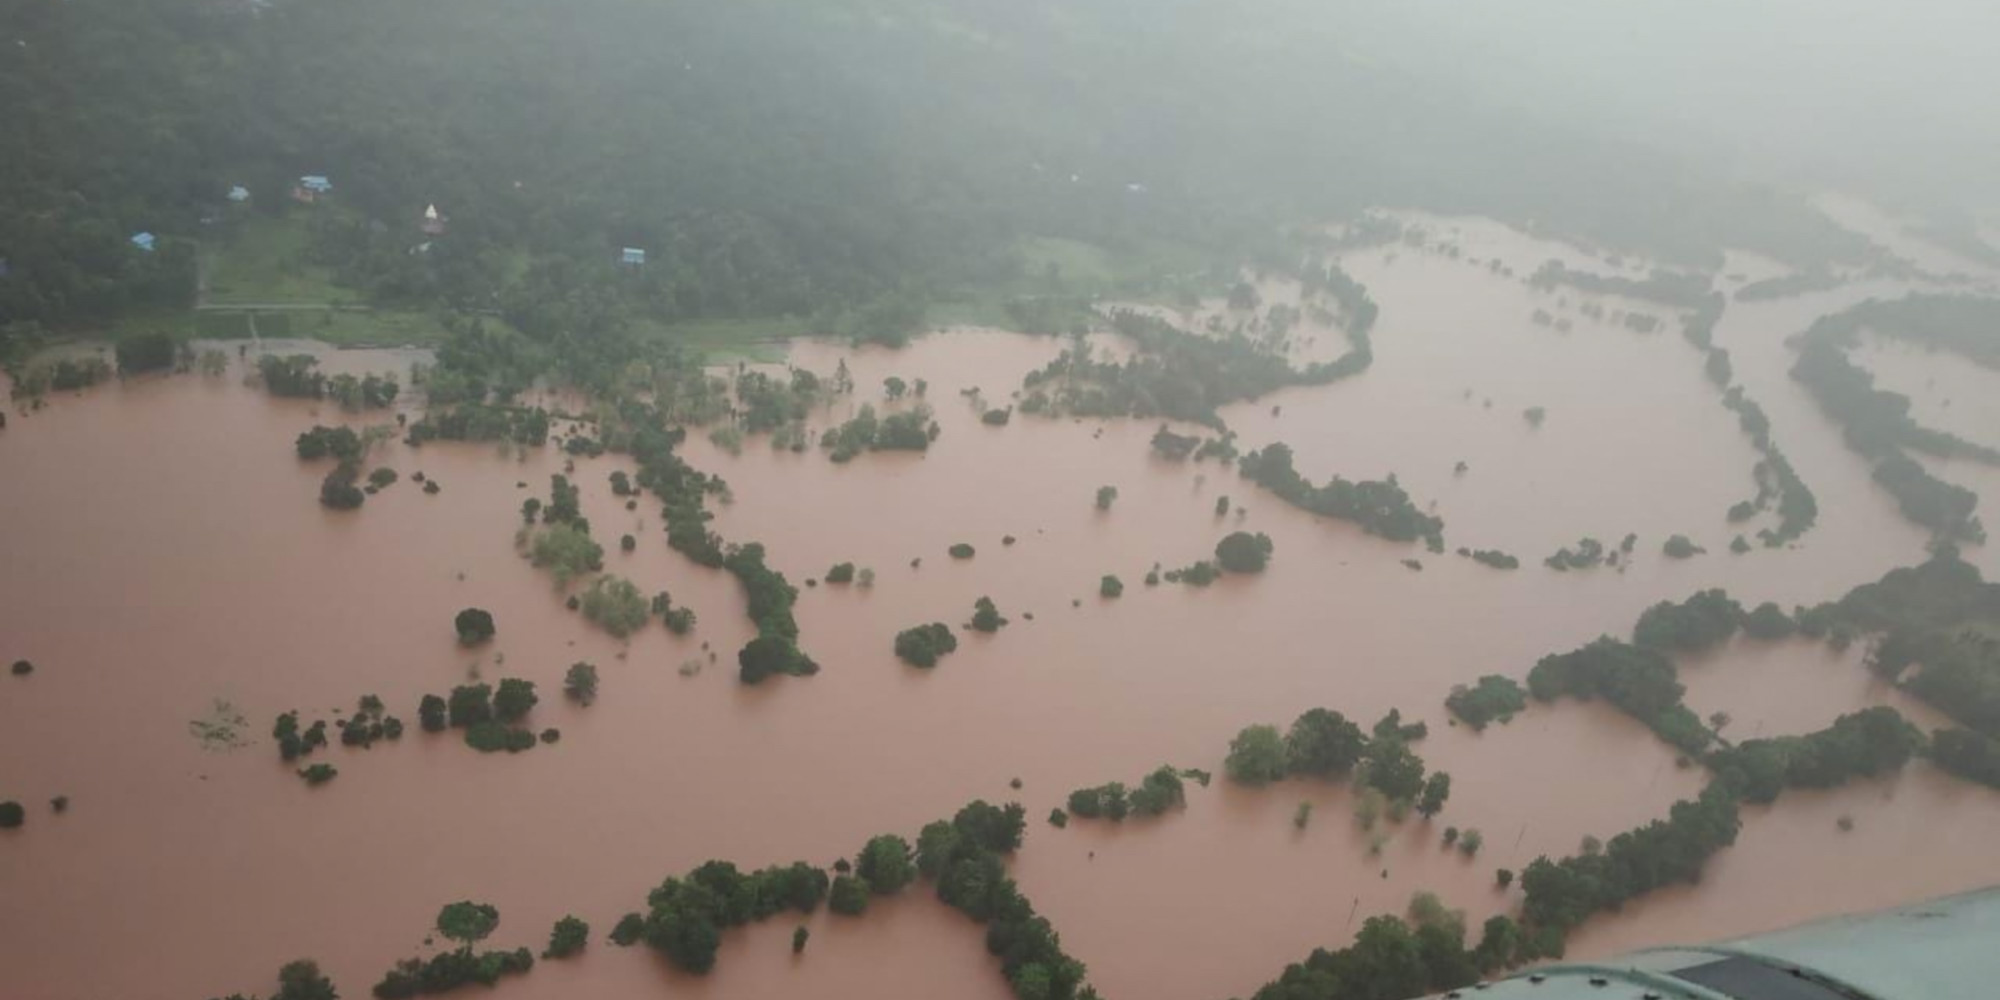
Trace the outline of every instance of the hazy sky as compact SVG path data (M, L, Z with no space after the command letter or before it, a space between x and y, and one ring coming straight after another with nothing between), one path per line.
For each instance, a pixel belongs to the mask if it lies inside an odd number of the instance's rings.
M1750 173L1816 181L1864 183L1920 201L1943 195L1960 206L2000 210L2000 0L1366 0L1342 11L1370 55L1476 84L1488 97L1513 98L1552 113L1651 137L1698 155L1712 146L1713 162Z

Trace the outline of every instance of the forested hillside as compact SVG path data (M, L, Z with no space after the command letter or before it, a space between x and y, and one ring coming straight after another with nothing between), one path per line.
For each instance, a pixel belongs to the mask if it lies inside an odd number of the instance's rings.
M311 254L374 302L503 311L524 333L586 333L638 315L659 321L870 310L883 323L907 322L928 301L1019 277L1023 237L1063 237L1128 255L1170 246L1218 255L1248 253L1277 229L1377 204L1403 204L1534 222L1610 246L1705 262L1725 243L1802 261L1862 252L1855 240L1779 196L1714 183L1662 153L1595 140L1384 69L1344 44L1338 12L1299 0L1248 7L1179 0L733 0L729 3L553 0L76 0L10 6L0 20L0 95L11 151L0 165L0 320L74 326L138 305L181 305L193 295L197 244L219 240L236 212L296 212L286 194L301 174L327 175L335 190L312 216ZM413 254L417 221L428 203L448 216L451 236ZM621 273L615 262L620 246L647 248L648 265ZM140 230L160 234L155 253L127 243ZM224 198L239 183L253 195L246 208Z

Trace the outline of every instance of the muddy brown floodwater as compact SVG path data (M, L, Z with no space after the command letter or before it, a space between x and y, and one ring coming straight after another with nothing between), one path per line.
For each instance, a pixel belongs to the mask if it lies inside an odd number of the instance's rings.
M1373 370L1331 387L1286 392L1224 411L1246 448L1286 440L1312 479L1391 474L1446 519L1447 545L1505 549L1525 564L1513 574L1383 541L1289 508L1218 467L1151 458L1152 422L1029 419L987 428L960 390L1003 402L1060 342L978 329L928 337L899 352L800 342L791 361L826 374L844 357L862 390L812 421L817 432L879 394L883 377L925 378L944 433L928 455L866 454L843 466L752 440L735 456L692 434L684 455L734 488L715 525L731 541L759 540L802 592L796 613L821 675L741 688L733 653L751 635L737 585L668 551L652 500L628 513L606 485L622 457L576 460L585 511L603 540L633 531L639 551L607 554L608 569L698 610L689 638L651 628L622 644L586 626L511 546L524 497L544 495L564 456L467 445L387 446L371 458L406 477L350 515L316 503L322 468L293 458L292 438L336 410L268 399L230 376L138 380L57 399L0 434L0 659L32 658L35 676L0 684L0 794L31 805L29 824L0 838L0 964L8 997L198 997L264 988L281 961L313 955L353 997L420 945L440 904L473 897L503 911L494 945L541 947L555 918L575 912L602 934L663 878L705 861L830 863L881 831L908 834L975 797L1022 800L1032 821L1015 873L1107 995L1202 1000L1247 993L1294 960L1430 889L1477 918L1518 904L1491 873L1656 818L1702 783L1644 729L1599 705L1545 705L1480 735L1448 725L1440 702L1451 687L1629 627L1646 605L1722 585L1748 602L1815 603L1923 556L1923 538L1868 481L1867 467L1788 377L1787 335L1885 285L1731 308L1716 334L1823 511L1801 546L1730 557L1724 510L1750 493L1754 454L1672 325L1648 336L1582 317L1582 296L1522 284L1543 258L1577 254L1482 223L1433 220L1434 234L1516 269L1515 280L1430 250L1356 251L1342 262L1381 303ZM1902 778L1752 809L1742 842L1718 858L1700 889L1665 893L1586 927L1577 952L1753 931L1805 916L1999 881L2000 798L1915 766ZM976 925L915 893L854 920L817 914L806 955L790 956L788 920L727 934L717 972L694 982L647 953L603 945L504 986L510 996L1008 996ZM1394 706L1432 726L1421 753L1457 779L1444 815L1388 827L1375 854L1344 786L1194 789L1186 813L1117 828L1041 821L1074 787L1137 778L1162 762L1216 769L1233 733L1322 704L1367 723ZM311 790L276 760L268 727L287 708L326 718L372 692L399 714L473 675L533 679L544 697L529 721L563 730L561 743L510 758L417 732L367 751L331 748L339 779ZM1686 667L1696 706L1789 732L1883 700L1855 661L1803 647L1732 649ZM1186 565L1238 527L1270 533L1278 551L1269 572L1200 589L1140 584L1149 567ZM963 621L986 594L1014 621L921 672L894 660L891 637L914 623ZM1629 567L1558 575L1539 561L1586 533L1614 543L1640 535ZM187 730L222 699L247 716L246 748L209 752ZM475 653L455 645L450 618L466 605L493 611L499 638ZM580 660L599 666L603 696L585 709L557 696L563 670ZM874 588L803 585L843 560L876 570ZM1482 829L1487 848L1475 861L1439 846L1443 825ZM332 359L343 370L403 369L408 356L354 351ZM1678 563L1657 554L1668 533L1688 533L1715 554ZM1537 307L1575 319L1567 334L1530 322ZM1122 600L1096 596L1104 573L1127 583ZM420 469L444 487L427 497L407 477ZM1109 513L1091 502L1101 484L1120 490ZM1306 830L1291 824L1300 800L1317 805ZM1214 516L1220 494L1248 513Z

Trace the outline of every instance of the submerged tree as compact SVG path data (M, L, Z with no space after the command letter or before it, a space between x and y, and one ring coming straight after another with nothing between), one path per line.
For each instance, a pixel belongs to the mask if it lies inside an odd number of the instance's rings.
M491 639L497 632L493 616L487 611L477 608L466 608L455 616L454 625L460 644L469 646L479 644Z

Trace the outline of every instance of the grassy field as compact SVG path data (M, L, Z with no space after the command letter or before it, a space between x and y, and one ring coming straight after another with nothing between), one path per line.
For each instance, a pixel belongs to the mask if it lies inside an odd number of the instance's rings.
M794 316L770 319L744 320L710 320L671 324L640 321L635 330L643 339L669 341L700 352L711 362L748 361L754 363L773 363L782 361L787 353L784 341L806 334L806 321Z
M291 310L255 312L256 332L265 339L300 338L318 340L342 347L382 346L437 346L449 334L434 315L421 312L358 310ZM196 314L194 329L199 337L227 340L249 338L251 312L212 310Z
M334 286L329 269L306 260L307 218L296 214L281 218L255 218L246 222L228 241L207 251L208 303L212 305L249 304L352 304L360 298L355 292Z

